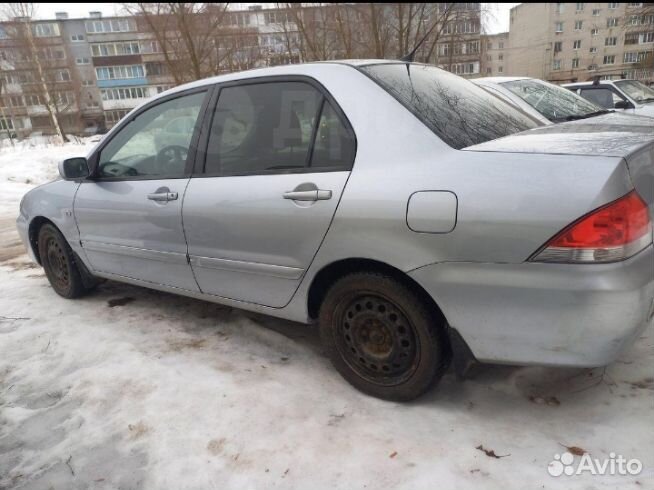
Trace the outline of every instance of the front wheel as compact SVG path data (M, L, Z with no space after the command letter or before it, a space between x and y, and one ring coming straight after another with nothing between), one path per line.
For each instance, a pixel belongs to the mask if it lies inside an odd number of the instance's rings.
M61 296L70 299L80 297L96 285L89 280L85 280L83 266L77 263L72 250L59 230L52 225L44 224L39 231L38 240L38 248L43 268L50 283L55 292Z
M375 273L355 273L337 280L327 293L320 310L319 319L321 340L334 366L345 379L361 391L380 398L398 401L406 401L414 399L425 393L442 375L449 364L450 350L442 317L431 310L411 289L388 275Z

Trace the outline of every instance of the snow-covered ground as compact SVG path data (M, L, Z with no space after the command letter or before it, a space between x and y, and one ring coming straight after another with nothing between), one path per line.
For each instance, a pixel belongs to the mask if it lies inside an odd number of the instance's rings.
M320 350L315 329L208 303L116 283L105 283L93 294L76 302L62 299L50 289L41 269L28 262L17 243L13 225L20 195L34 185L55 177L57 159L86 153L90 144L0 152L0 432L0 489L97 489L362 488L485 488L654 488L654 330L650 327L627 354L604 371L484 366L472 379L460 381L450 372L428 396L409 404L383 402L357 392L338 376ZM601 460L613 453L641 460L644 469L639 476L549 476L547 469L555 454L563 453L566 446L580 448Z

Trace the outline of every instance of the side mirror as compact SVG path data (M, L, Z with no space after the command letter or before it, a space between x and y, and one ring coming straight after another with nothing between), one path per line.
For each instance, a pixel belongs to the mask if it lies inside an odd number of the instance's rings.
M59 173L64 180L74 180L86 178L90 175L90 172L87 159L83 157L77 157L64 160L59 163Z
M624 100L619 100L621 101L616 102L614 106L615 109L631 109L633 108L632 104L628 101Z

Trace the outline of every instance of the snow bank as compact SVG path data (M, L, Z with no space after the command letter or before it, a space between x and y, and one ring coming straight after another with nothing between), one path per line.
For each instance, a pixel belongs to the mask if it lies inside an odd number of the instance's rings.
M17 260L0 268L0 383L0 488L68 488L229 489L282 487L299 489L354 488L487 488L651 488L654 459L654 435L651 430L654 350L651 327L628 354L606 370L581 370L487 367L473 380L459 381L450 372L430 395L409 405L384 402L360 394L339 377L319 351L314 329L194 300L109 282L89 297L72 302L58 297L49 287L41 271ZM597 458L608 458L610 451L641 460L645 469L641 476L550 476L546 469L555 454L565 451L563 445L581 447ZM128 298L123 306L110 307L109 299ZM501 457L488 456L479 446Z

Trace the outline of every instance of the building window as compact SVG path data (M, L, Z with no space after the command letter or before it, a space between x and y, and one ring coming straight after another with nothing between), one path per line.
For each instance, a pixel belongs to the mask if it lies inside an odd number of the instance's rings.
M616 46L617 44L617 37L613 36L615 37L609 37L605 38L605 46Z
M110 111L105 111L105 118L106 122L110 124L114 124L118 122L119 121L131 111L129 110L114 110Z
M597 53L597 47L591 47L590 49L590 53Z
M654 42L654 31L650 32L641 34L639 39L640 43L641 44Z
M561 60L555 60L553 61L552 70L556 71L561 69Z
M596 64L592 64L588 66L588 71L596 71L598 67L597 66Z
M503 73L503 66L499 66L498 69L498 73Z
M63 70L57 70L54 74L55 81L60 82L66 82L71 80L70 76L70 72L66 69L61 69Z
M90 59L88 58L82 57L84 58L76 58L76 64L79 65L83 65L90 64Z
M554 43L554 52L557 53L562 51L562 42L559 41Z
M575 40L573 43L573 49L577 50L581 48L581 40Z
M555 32L559 33L563 32L563 22L556 22L555 27Z
M486 70L486 74L490 75L491 73L492 75L492 69L489 67L487 67Z
M501 42L499 44L499 49L504 49L504 44L505 43Z
M581 30L582 30L583 22L584 21L578 20L574 22L576 23L575 24L574 29L578 31Z
M168 74L167 67L163 64L159 62L150 62L145 65L147 76L163 76Z
M594 16L600 16L600 11L602 10L598 9L593 9L592 14Z
M579 2L577 3L576 4L576 11L579 12L583 11L584 9L584 3Z
M619 4L614 2L612 3L608 3L608 8L611 9L617 9Z
M556 6L556 12L559 14L563 14L564 12L564 3L557 3Z
M572 58L572 63L571 67L574 69L580 68L579 67L579 58L574 58L573 60Z
M101 33L124 32L136 31L135 21L132 19L105 19L103 20L90 20L85 22L86 32L89 33Z
M503 61L504 57L503 59L503 54L499 54L498 56L498 60L501 61Z
M153 40L151 41L141 41L140 48L141 52L144 53L161 53L162 51L160 46L158 42Z
M96 57L124 55L140 54L140 44L136 41L131 42L124 42L110 43L92 44L91 48L92 56Z
M603 64L606 65L611 65L615 63L615 55L605 55L603 59Z
M598 35L599 31L599 29L598 28L595 28L591 29L591 35L594 36Z
M626 63L634 63L638 62L638 53L636 52L625 52L624 55L623 62Z
M0 119L0 130L10 130L14 129L13 121L10 119Z
M82 34L75 34L71 35L71 41L74 42L81 42L85 40L85 36Z
M102 100L113 100L136 99L145 98L150 97L147 88L143 87L132 87L130 88L121 88L105 89L101 90Z
M93 86L94 86L94 81L90 80L82 80L81 84L86 87Z
M612 17L608 18L607 19L607 27L614 27L618 26L618 18Z
M141 78L145 76L145 71L143 65L128 65L124 66L119 66L99 67L95 68L97 79L100 80L127 79L136 78Z
M39 24L34 24L32 28L33 32L36 37L52 37L59 36L59 27L57 23L41 23Z
M25 105L24 98L21 96L10 96L9 100L10 102L11 107L24 107Z

